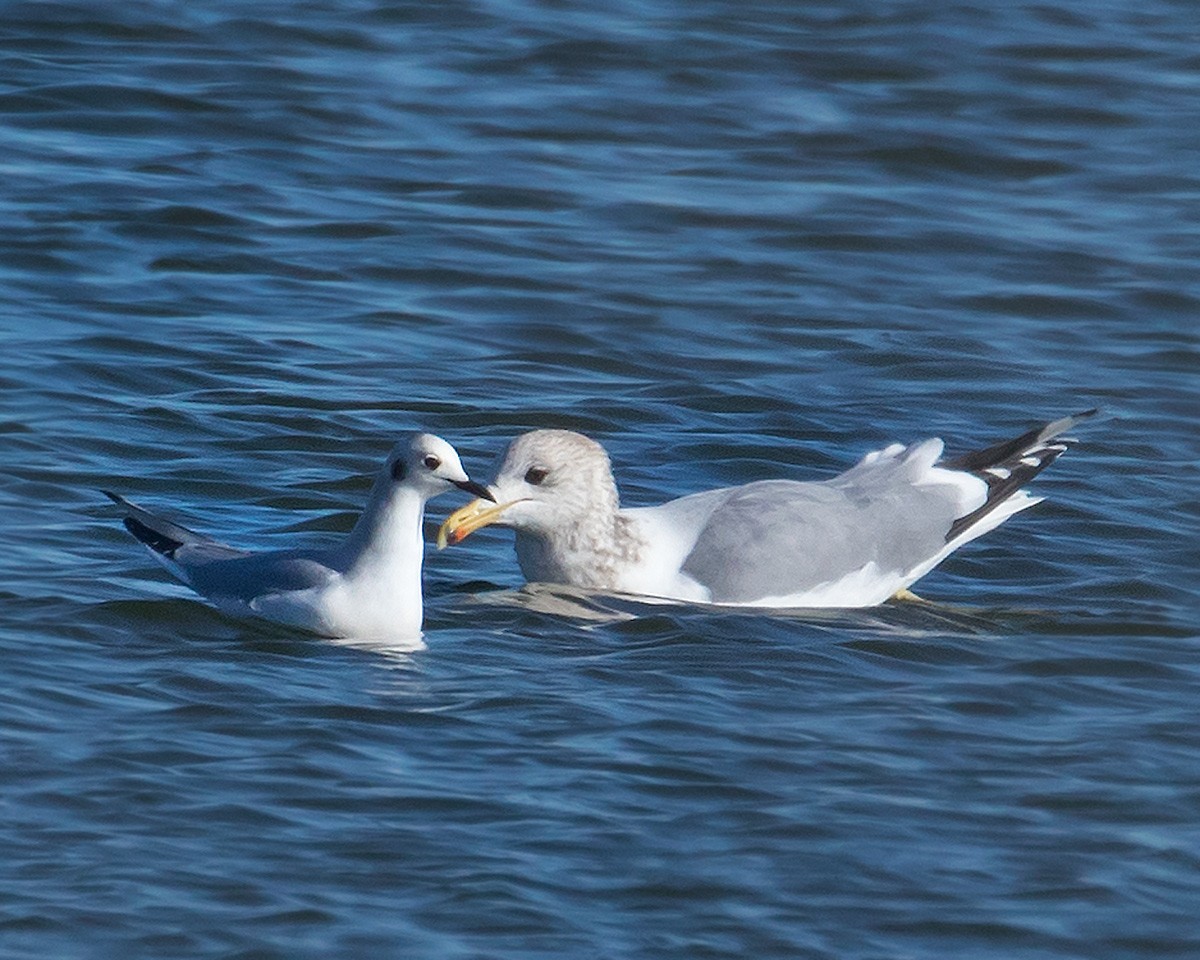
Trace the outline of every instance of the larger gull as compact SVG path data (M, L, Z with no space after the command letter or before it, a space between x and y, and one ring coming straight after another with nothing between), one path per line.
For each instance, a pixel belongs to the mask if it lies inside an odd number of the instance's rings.
M227 613L251 615L333 637L368 640L407 640L419 635L423 613L421 574L424 548L423 519L426 500L456 488L487 498L491 495L483 486L469 479L454 448L442 438L420 433L396 445L379 470L365 508L351 532L337 545L323 549L291 549L254 553L232 548L156 515L111 492L103 491L126 511L125 526L172 574Z
M847 472L825 481L767 480L693 494L653 507L621 508L608 456L598 442L566 430L534 430L510 443L490 488L490 503L477 499L449 516L439 532L439 546L456 543L488 523L514 528L517 559L526 579L672 600L769 607L865 607L902 594L958 547L990 531L1012 515L1041 501L1020 489L1068 448L1063 433L1096 410L1062 418L987 448L939 462L944 442L933 438L906 446L898 443L868 454Z

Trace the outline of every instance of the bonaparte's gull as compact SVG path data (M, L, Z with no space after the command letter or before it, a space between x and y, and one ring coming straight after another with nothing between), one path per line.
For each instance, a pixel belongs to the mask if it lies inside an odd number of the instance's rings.
M409 639L419 635L423 615L421 574L424 548L423 519L426 500L456 488L490 500L488 489L469 479L454 448L438 436L419 434L395 446L379 470L365 508L353 529L340 543L323 549L291 549L254 553L232 548L149 512L115 494L103 491L126 511L124 525L171 573L225 612L252 615L329 636L369 640Z
M768 480L693 494L653 507L621 509L608 455L599 444L581 434L562 430L535 430L512 441L491 484L488 502L478 499L450 515L439 532L439 546L457 542L488 523L514 528L517 559L526 579L675 600L772 607L859 607L875 605L901 593L953 551L1041 500L1020 489L1068 448L1062 434L1095 410L1057 420L981 450L942 461L943 441L931 438L908 446L895 444L871 453L844 474L825 481Z

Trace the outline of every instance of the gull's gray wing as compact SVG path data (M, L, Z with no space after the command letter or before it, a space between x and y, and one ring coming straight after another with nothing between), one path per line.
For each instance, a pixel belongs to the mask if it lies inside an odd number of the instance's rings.
M870 454L841 476L822 482L766 481L712 493L718 498L703 505L711 509L681 569L710 591L714 602L752 602L758 599L794 596L866 571L884 595L928 571L953 549L991 529L1016 512L1039 501L1021 489L1069 447L1062 433L1098 412L1089 410L1037 427L1013 439L934 465L942 451L942 441L934 439L904 447L898 444Z
M935 486L922 487L897 481L891 470L868 473L847 482L840 478L827 482L763 481L727 490L723 501L714 508L682 566L682 571L710 591L712 602L750 602L768 597L786 597L841 579L874 563L881 574L911 570L946 547L944 538L959 510L957 493Z
M217 601L232 601L247 604L262 597L306 590L324 585L337 575L337 571L327 563L322 553L305 551L279 551L246 555L241 557L195 564L185 568L188 583L199 592Z
M174 567L188 566L249 556L248 552L230 547L149 511L114 493L104 490L102 492L125 511L123 522L127 530L166 566L178 575Z
M102 491L126 511L124 525L173 575L200 593L218 602L248 603L260 596L307 589L325 584L337 573L324 552L294 550L263 553L253 553L228 546L151 512L114 493Z

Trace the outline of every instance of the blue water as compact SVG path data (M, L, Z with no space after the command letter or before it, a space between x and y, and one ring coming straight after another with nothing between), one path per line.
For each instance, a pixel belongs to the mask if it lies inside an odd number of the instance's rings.
M1200 669L1198 665L1200 294L1200 32L1191 2L863 3L207 2L4 3L0 42L0 958L443 958L1057 960L1200 957ZM1097 404L1105 412L1035 485L1047 501L955 555L918 586L936 605L784 616L593 599L569 610L545 591L523 591L507 534L489 530L426 560L426 649L408 652L340 644L223 617L178 588L125 533L97 487L113 488L248 548L344 532L394 438L418 428L446 435L481 479L511 436L540 425L580 428L607 444L627 505L767 476L826 477L883 443L941 436L959 452Z

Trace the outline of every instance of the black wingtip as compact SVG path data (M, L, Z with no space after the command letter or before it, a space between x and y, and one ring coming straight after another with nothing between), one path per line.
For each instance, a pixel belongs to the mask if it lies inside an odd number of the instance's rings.
M173 558L175 551L184 545L183 542L151 528L134 517L130 516L124 518L123 522L125 527L136 539L155 552L169 558Z
M982 450L960 456L944 462L942 466L971 473L986 482L988 489L986 502L976 510L955 520L946 535L946 543L954 540L1036 476L1065 452L1072 440L1060 436L1081 421L1091 418L1100 412L1098 407L1064 417L1033 429L1010 441L1003 441Z
M120 496L109 490L102 488L98 491L119 505L123 505L124 499Z

